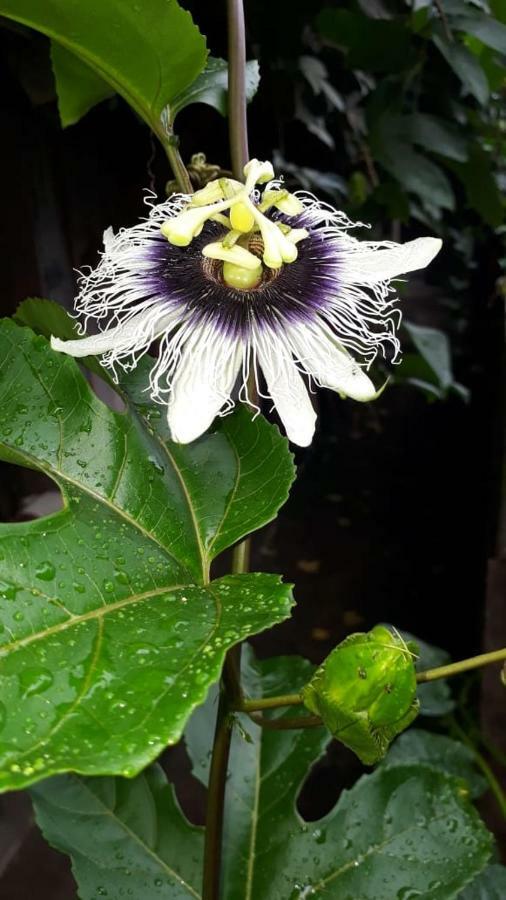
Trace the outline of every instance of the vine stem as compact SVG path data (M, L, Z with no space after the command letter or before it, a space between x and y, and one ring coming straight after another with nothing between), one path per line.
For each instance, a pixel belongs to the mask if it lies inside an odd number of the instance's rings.
M242 702L242 692L240 680L241 650L240 645L227 652L220 688L220 695L211 760L208 789L204 854L202 900L219 900L226 784L234 720L233 712ZM243 181L243 170L249 158L247 127L246 94L246 53L244 9L242 0L227 0L228 30L228 113L230 148L233 174L239 180ZM249 571L250 542L247 538L234 548L231 568L233 575Z
M443 666L416 673L416 680L419 684L435 680L454 676L470 670L501 661L506 660L506 648L483 654ZM297 693L265 698L241 699L235 709L243 712L250 713L263 710L302 704L303 700L302 695Z
M417 673L417 682L422 683L434 680L453 676L477 668L501 661L506 660L506 648L482 654L463 660L443 666L427 670Z
M227 0L228 30L228 107L230 150L233 175L239 180L243 180L243 169L249 159L247 120L246 79L246 53L245 24L243 0Z
M177 136L173 135L163 139L162 143L175 179L179 188L182 193L189 194L193 194L193 187L190 178L179 151Z

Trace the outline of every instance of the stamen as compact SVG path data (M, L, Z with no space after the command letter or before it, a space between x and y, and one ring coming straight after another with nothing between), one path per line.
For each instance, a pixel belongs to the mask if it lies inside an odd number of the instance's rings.
M221 260L250 271L257 271L261 266L257 257L244 248L236 244L231 247L225 247L223 242L215 242L207 245L203 248L202 253L205 257Z

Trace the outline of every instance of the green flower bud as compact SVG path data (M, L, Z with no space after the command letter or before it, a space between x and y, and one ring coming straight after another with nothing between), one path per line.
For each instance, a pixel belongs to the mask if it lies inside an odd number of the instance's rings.
M333 736L353 750L363 763L371 765L379 761L385 754L391 741L412 722L418 713L419 705L416 699L416 682L414 645L409 645L399 636L383 626L377 626L368 633L352 634L333 650L303 690L304 703L313 712L320 715Z

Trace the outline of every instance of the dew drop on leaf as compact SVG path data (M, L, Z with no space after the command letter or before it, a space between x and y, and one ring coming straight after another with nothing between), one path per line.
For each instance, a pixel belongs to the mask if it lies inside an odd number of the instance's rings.
M54 579L56 573L55 566L49 561L43 561L38 564L35 570L35 576L39 579L45 581L50 581Z

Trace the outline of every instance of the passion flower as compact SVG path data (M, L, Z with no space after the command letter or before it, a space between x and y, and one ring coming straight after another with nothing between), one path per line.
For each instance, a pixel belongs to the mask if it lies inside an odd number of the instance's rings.
M166 405L172 439L185 444L199 437L211 424L216 415L231 411L236 383L240 382L239 400L251 402L248 392L251 375L261 396L271 397L291 441L304 447L312 441L316 417L304 378L358 401L372 400L379 394L366 371L379 353L395 362L400 350L396 333L400 318L390 281L400 275L427 266L440 249L441 241L427 236L405 243L359 241L348 233L356 226L342 213L303 191L291 195L275 177L270 163L251 160L244 169L245 184L224 177L211 182L195 195L177 194L160 204L153 205L148 218L133 227L104 235L104 251L97 268L81 275L75 307L84 333L91 318L97 320L100 333L70 342L52 338L53 349L78 357L100 355L103 366L133 368L155 339L159 339L158 358L151 371L149 389L153 400ZM261 392L260 369L265 379L267 394Z

